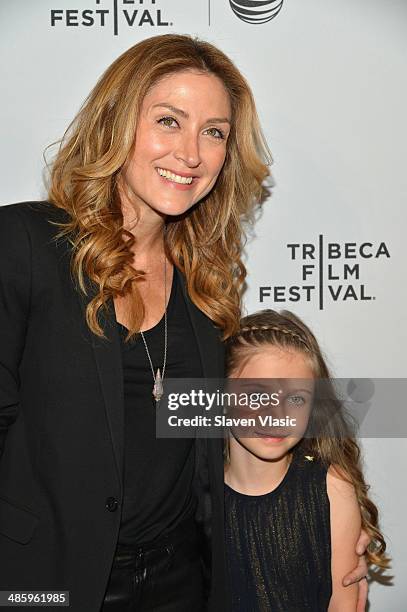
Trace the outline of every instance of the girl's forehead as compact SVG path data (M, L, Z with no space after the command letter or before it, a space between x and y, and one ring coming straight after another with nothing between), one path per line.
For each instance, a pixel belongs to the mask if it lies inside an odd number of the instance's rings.
M294 378L303 379L314 378L314 372L308 356L300 351L295 349L270 346L270 347L259 348L248 358L238 377L257 378Z

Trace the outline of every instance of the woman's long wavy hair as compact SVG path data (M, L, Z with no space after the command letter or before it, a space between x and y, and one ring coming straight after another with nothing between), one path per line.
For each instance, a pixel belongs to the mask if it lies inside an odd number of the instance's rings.
M385 554L386 544L378 525L378 509L368 496L369 486L365 482L361 464L361 452L354 434L354 422L345 409L337 391L322 352L315 337L311 331L296 315L289 311L277 312L269 308L242 318L239 332L226 341L227 371L229 376L237 377L250 358L271 346L284 350L300 352L311 365L316 381L313 404L307 429L301 441L295 447L305 455L317 457L328 467L332 465L340 476L354 486L361 511L362 527L369 534L371 541L366 554L369 563L385 568L389 566L389 557Z
M92 287L94 292L86 311L87 324L95 334L105 337L99 322L99 309L108 309L108 299L129 294L129 339L138 332L144 318L144 307L135 281L145 273L131 266L133 256L130 249L135 242L133 234L124 228L118 189L121 172L133 149L140 108L148 91L164 77L180 71L189 70L213 74L221 79L230 97L232 112L232 125L227 147L225 162L212 191L186 214L171 220L167 227L165 248L172 261L185 276L190 298L221 330L224 339L238 330L240 309L240 292L246 273L241 254L244 238L243 221L251 219L257 204L261 202L266 192L263 182L268 175L272 158L260 126L252 93L246 80L229 58L212 44L187 35L166 34L143 40L122 54L104 73L65 133L50 171L49 201L69 214L67 222L56 224L61 228L56 238L67 236L73 248L71 271L84 295Z

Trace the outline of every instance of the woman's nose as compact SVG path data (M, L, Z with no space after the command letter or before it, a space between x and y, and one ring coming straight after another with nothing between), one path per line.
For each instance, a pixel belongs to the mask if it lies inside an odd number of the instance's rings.
M184 163L189 167L196 168L201 162L199 144L199 138L190 134L186 134L181 137L179 141L178 148L175 155L176 158Z

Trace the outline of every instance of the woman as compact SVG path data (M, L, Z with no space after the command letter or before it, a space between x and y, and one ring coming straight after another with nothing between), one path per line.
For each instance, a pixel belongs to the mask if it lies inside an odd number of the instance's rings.
M252 95L244 78L226 56L210 44L179 35L165 35L144 40L125 52L105 72L66 134L52 168L48 203L21 203L1 209L0 427L2 455L0 463L0 583L1 589L70 590L70 610L91 612L135 609L183 612L201 608L208 597L210 610L229 609L223 545L223 479L222 448L219 440L171 441L155 439L155 405L167 376L220 377L225 369L221 340L237 331L239 319L239 290L246 274L241 259L241 220L261 198L269 153L260 129ZM202 584L201 555L205 562L206 584ZM367 573L363 560L355 579Z

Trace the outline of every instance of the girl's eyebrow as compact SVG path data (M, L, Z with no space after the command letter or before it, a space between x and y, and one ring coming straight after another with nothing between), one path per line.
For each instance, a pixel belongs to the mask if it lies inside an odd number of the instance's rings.
M161 107L167 108L174 113L179 115L187 119L189 118L189 114L183 110L164 102L162 103L153 104L152 108ZM230 118L225 117L223 118L210 118L206 120L206 123L226 123L231 124Z
M248 379L247 381L240 383L236 383L236 381L241 380L243 379L236 378L232 378L228 380L232 380L234 382L236 387L241 388L251 388L249 389L256 388L270 390L270 385L266 383L256 382L256 379Z

